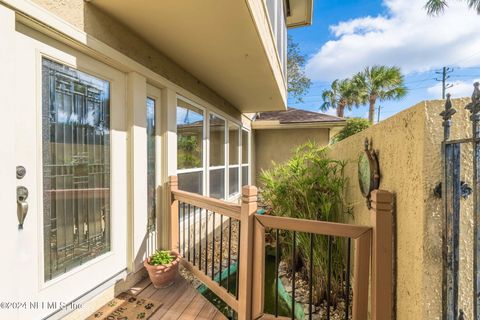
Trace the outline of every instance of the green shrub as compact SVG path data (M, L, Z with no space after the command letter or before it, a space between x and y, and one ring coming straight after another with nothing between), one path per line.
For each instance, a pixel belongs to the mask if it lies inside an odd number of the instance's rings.
M332 142L334 143L345 139L350 136L362 131L370 127L371 126L370 122L366 119L360 118L349 118L351 119L347 119L346 125L338 134L333 137Z
M157 250L154 254L150 256L150 264L156 266L161 265L165 265L171 263L174 259L175 257L171 255L170 251L166 250Z
M304 219L337 222L345 221L345 214L343 199L343 193L346 182L344 175L345 162L330 159L327 157L325 147L320 147L310 142L298 147L295 151L292 158L283 164L275 164L271 170L262 170L260 177L261 187L261 197L273 215ZM314 274L313 282L315 289L315 300L317 304L325 297L328 269L328 237L319 235L313 237L314 248L312 257L310 254L310 239L309 234L297 233L297 257L292 260L292 232L283 232L281 240L283 260L289 264L290 268L302 271L306 278L308 274L310 262L313 258ZM332 238L332 303L336 303L338 294L342 294L342 283L345 269L344 256L345 240Z

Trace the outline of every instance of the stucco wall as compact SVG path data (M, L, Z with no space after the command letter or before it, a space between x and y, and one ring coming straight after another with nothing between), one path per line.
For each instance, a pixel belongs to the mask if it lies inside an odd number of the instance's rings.
M397 267L397 297L396 301L397 319L441 319L442 258L441 249L442 228L441 230L442 201L434 197L433 188L441 179L441 143L443 135L442 118L438 115L442 110L445 102L438 100L420 103L364 131L334 145L329 152L330 157L347 161L346 175L349 179L346 195L347 200L353 208L355 224L369 225L369 212L358 187L357 160L363 149L365 138L373 139L374 150L378 150L381 174L381 183L380 188L394 192L396 201ZM466 312L466 319L472 318L468 299L472 296L471 242L472 236L472 216L471 209L462 211L462 231L464 235L460 241L463 245L461 251L463 265L461 269L461 306ZM460 112L455 117L455 124L452 130L452 137L465 137L465 131L471 131L464 110L465 100L454 100L454 106ZM465 158L464 163L468 168L462 172L462 180L471 181L471 166ZM463 209L471 205L470 200L466 202L462 200ZM471 155L464 152L463 157Z
M329 142L329 129L319 128L310 128L306 129L274 129L254 130L255 165L254 166L255 174L254 178L256 179L260 173L262 169L268 169L272 167L272 162L279 163L283 162L290 158L292 154L292 150L298 146L309 141L314 141L321 145L327 145Z
M35 3L39 5L88 34L122 53L169 80L173 82L215 106L230 115L240 120L241 116L240 112L228 101L219 95L188 72L175 63L174 58L170 59L141 38L132 31L122 24L94 6L83 0L31 0Z

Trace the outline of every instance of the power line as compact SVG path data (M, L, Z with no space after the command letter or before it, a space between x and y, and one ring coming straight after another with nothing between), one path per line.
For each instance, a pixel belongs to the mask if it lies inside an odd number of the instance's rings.
M452 66L456 66L458 63L463 62L464 62L471 59L472 58L478 55L480 55L480 51L476 52L471 55L466 57L459 60L458 60L452 64L450 65Z
M450 77L450 75L448 75L454 71L454 69L453 68L447 67L443 67L441 71L436 71L435 73L442 76L441 77L440 79L436 78L434 80L441 82L442 82L442 99L445 99L446 89L453 87L453 84L449 83L447 83L447 81Z

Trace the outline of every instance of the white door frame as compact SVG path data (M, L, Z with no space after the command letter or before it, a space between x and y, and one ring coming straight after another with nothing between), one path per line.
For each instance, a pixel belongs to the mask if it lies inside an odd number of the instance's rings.
M19 319L38 319L55 313L63 306L73 301L113 277L118 276L124 272L127 266L126 256L127 252L127 159L127 133L125 101L126 81L123 73L55 41L47 38L22 25L17 25L14 34L15 46L9 47L15 54L14 64L15 72L11 75L10 93L13 97L14 123L15 163L22 163L27 169L27 175L21 180L16 181L10 188L20 185L27 186L30 194L27 201L30 207L23 230L17 230L12 243L15 253L16 264L15 269L20 276L14 277L17 288L17 301L39 302L38 308L29 306L25 309L19 310ZM110 146L111 186L111 251L81 265L49 281L44 281L43 201L42 152L42 56L103 79L110 81L110 128L111 142ZM15 230L16 226L4 226ZM49 307L40 303L50 303Z

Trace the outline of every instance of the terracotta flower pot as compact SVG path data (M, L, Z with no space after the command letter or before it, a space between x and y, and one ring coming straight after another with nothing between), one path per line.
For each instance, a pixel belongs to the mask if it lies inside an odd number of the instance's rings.
M144 265L149 275L151 281L155 288L163 288L168 287L174 283L176 278L178 274L178 270L180 259L177 253L173 251L169 253L176 258L170 263L166 265L161 265L155 266L150 264L150 258L148 258L144 261Z

